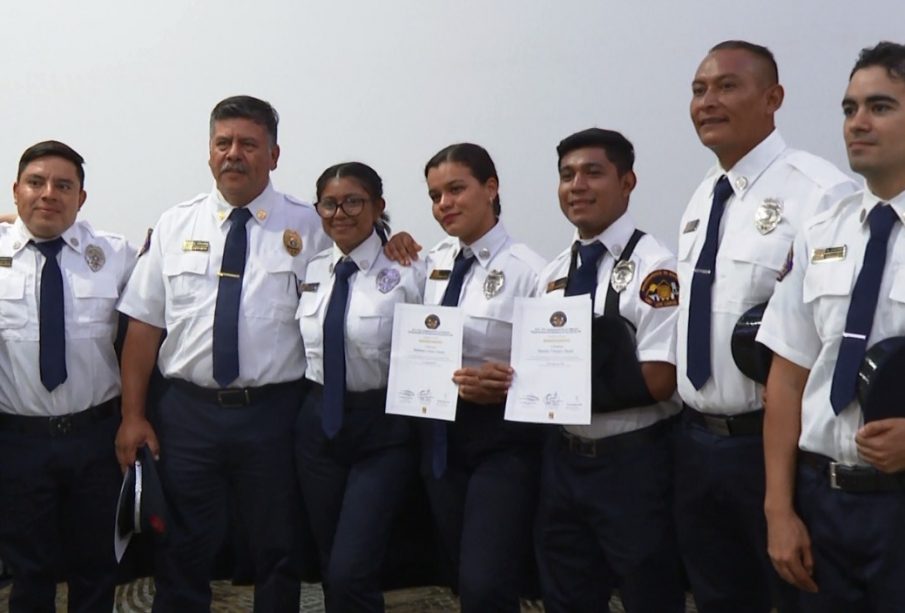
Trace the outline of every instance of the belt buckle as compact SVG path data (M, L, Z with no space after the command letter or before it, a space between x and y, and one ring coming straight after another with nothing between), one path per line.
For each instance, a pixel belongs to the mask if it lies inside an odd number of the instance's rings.
M716 417L704 414L705 422L708 428L715 434L726 437L730 437L732 433L729 422L729 418Z
M580 437L576 437L571 440L570 446L575 454L587 458L597 458L597 450L595 441L591 440L587 440Z
M72 420L70 415L63 415L49 418L49 430L51 436L64 436L70 433L72 429Z
M829 480L831 489L840 490L842 489L838 482L837 475L837 469L838 463L832 460L829 464Z
M217 401L220 406L224 408L234 408L246 406L250 403L250 397L247 387L240 389L217 390Z

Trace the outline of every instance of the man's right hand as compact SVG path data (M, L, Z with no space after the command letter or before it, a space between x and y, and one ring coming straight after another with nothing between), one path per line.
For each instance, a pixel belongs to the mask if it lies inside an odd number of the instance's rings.
M159 458L159 443L153 428L146 418L124 418L118 430L115 441L115 447L118 462L124 472L135 463L137 449L144 445L148 446L155 460Z
M819 590L813 579L813 561L810 538L806 527L798 515L794 511L790 510L781 514L767 517L768 535L768 553L775 569L784 580L805 591L815 593Z

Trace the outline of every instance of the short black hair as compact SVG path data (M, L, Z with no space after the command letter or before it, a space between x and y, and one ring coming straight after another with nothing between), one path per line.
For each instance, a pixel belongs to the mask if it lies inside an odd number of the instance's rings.
M221 100L213 109L210 116L210 134L213 136L215 122L228 119L238 118L247 119L265 127L269 135L272 147L277 144L277 130L280 116L269 102L248 95L238 95Z
M17 176L17 181L21 179L21 176L28 164L37 159L48 157L60 157L72 163L75 167L80 186L83 190L85 179L85 174L83 166L84 162L84 158L77 152L69 146L59 141L52 140L48 140L37 143L31 146L24 151L19 162Z
M333 165L324 170L316 182L316 200L320 201L323 192L329 182L334 179L349 178L355 180L368 194L374 200L383 198L383 184L380 175L370 166L361 162L353 161ZM388 213L384 210L375 226L384 244L391 230L389 223L390 219Z
M608 159L616 168L620 176L624 176L627 172L632 171L635 157L633 144L620 132L594 127L574 133L561 140L556 149L558 156L557 168L561 165L562 158L569 153L578 149L590 147L603 149Z
M458 143L447 146L432 156L425 166L424 173L426 179L430 170L438 167L442 164L448 162L461 164L469 168L471 173L482 185L492 178L500 181L493 161L487 150L477 144L469 143ZM498 193L493 202L494 216L499 217L501 213L501 203Z
M873 47L862 49L856 62L850 74L850 80L856 71L873 66L879 66L885 68L890 77L905 81L905 45L886 41L882 41Z
M710 49L710 53L721 50L743 50L752 54L760 58L766 62L770 70L770 86L779 83L778 68L774 55L766 46L761 45L742 40L726 40L715 45Z

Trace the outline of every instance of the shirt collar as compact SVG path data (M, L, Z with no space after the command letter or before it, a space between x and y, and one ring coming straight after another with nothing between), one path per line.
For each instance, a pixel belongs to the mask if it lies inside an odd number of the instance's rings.
M252 214L252 219L264 226L274 209L276 192L273 187L270 180L264 190L254 199L244 207ZM227 220L230 214L235 207L228 203L214 184L212 195L213 213L217 219L218 225L222 226Z
M497 220L496 224L486 233L481 237L470 245L466 245L460 241L460 250L466 250L471 252L482 267L487 268L498 252L505 246L508 235L501 220Z
M347 256L356 263L361 273L367 273L375 263L384 247L376 231L372 231L370 235L357 247ZM347 257L340 249L339 247L334 244L331 255L331 265L330 267L331 275L336 265L343 257Z
M881 203L890 204L898 215L901 220L905 223L905 192L900 193L892 199L883 200L871 192L869 188L865 186L861 199L858 218L862 225L866 224L868 216L873 209Z
M624 247L630 239L635 227L635 225L629 214L626 212L611 224L598 235L589 239L580 239L577 229L574 235L576 240L585 245L595 242L601 242L613 257L618 259L621 255Z
M13 244L13 252L16 253L25 247L30 241L39 242L44 242L49 239L36 238L28 229L21 219L17 217L13 225L17 232L19 238ZM66 244L78 253L82 253L84 246L84 242L83 233L78 223L73 223L73 225L66 229L60 236Z
M742 198L769 166L787 147L786 142L775 128L772 133L750 151L728 171L718 166L716 174L726 174L736 196Z

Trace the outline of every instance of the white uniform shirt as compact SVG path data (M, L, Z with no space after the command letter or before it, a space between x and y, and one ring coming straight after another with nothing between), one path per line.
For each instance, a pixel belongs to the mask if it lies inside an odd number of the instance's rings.
M172 208L162 215L152 235L147 253L141 255L118 307L124 314L169 332L159 352L159 366L164 376L186 380L203 387L219 388L213 377L212 334L220 270L226 237L230 227L228 216L232 208L215 189ZM307 263L311 257L329 245L318 216L311 206L277 192L269 186L246 207L253 215L247 224L248 250L240 303L238 330L240 373L232 387L251 387L300 379L305 373L304 349L295 316L299 302L298 284L303 280Z
M464 311L463 367L477 367L488 361L508 363L510 358L513 307L515 297L531 297L536 295L538 276L545 263L543 259L524 244L514 242L499 220L492 229L468 248L477 258L464 279L459 305ZM424 304L440 304L448 283L448 274L437 274L442 270L451 273L457 253L465 247L456 237L448 237L432 248L427 257L427 278L424 295ZM485 296L485 285L494 285L488 276L493 273L501 273L503 277L502 287L496 292Z
M673 305L655 307L641 297L647 290L643 281L658 276L658 271L666 271L674 276L676 263L674 255L654 237L646 233L638 242L628 260L636 265L634 275L624 290L619 293L619 313L636 327L637 355L640 362L664 362L675 364L677 306ZM591 425L569 425L565 427L569 432L587 438L601 438L640 429L677 413L681 409L676 399L648 406L592 415ZM598 282L594 303L595 317L603 314L613 268L636 228L627 212L614 222L602 233L593 239L581 243L601 242L608 250L598 264ZM541 273L538 295L562 297L565 286L547 291L551 283L568 277L571 258L571 246L557 256Z
M424 262L420 259L407 268L392 262L384 255L381 240L375 232L348 255L360 269L349 277L349 298L346 312L345 341L346 386L349 391L364 391L386 387L388 375L394 311L396 303L421 303L425 272ZM323 385L323 326L334 283L334 267L345 254L335 246L316 255L309 263L298 312L307 360L306 378Z
M863 424L863 418L857 398L836 417L830 403L830 391L853 288L861 268L870 232L867 215L881 199L866 191L845 198L834 208L808 222L795 241L792 268L780 282L766 312L757 339L785 358L810 371L802 401L802 430L799 444L802 449L822 454L844 463L867 465L857 454L855 434ZM905 335L905 192L889 201L901 219L892 228L872 329L867 341L869 347L886 338ZM843 246L847 249L843 259L829 258L815 261L814 249Z
M125 285L135 261L135 253L122 236L94 231L87 222L78 221L61 235L65 243L58 257L63 279L64 314L67 380L49 393L40 380L39 359L39 313L40 281L45 258L35 247L28 244L34 237L18 218L14 224L0 224L0 412L34 416L58 416L79 412L106 401L120 394L119 368L113 345L117 329L116 301Z
M728 171L715 167L710 170L695 192L681 220L678 247L678 276L684 295L679 307L677 347L677 376L679 393L683 401L704 413L733 415L762 408L762 386L740 373L732 357L730 343L733 329L741 315L750 308L769 299L796 232L804 222L857 189L855 183L827 161L807 153L788 148L778 132L774 131ZM697 391L687 377L688 318L693 272L705 240L715 182L726 173L734 193L727 203L721 224L720 241L712 290L711 353L712 377ZM755 216L764 202L782 205L781 221L771 232L763 234L755 228Z

